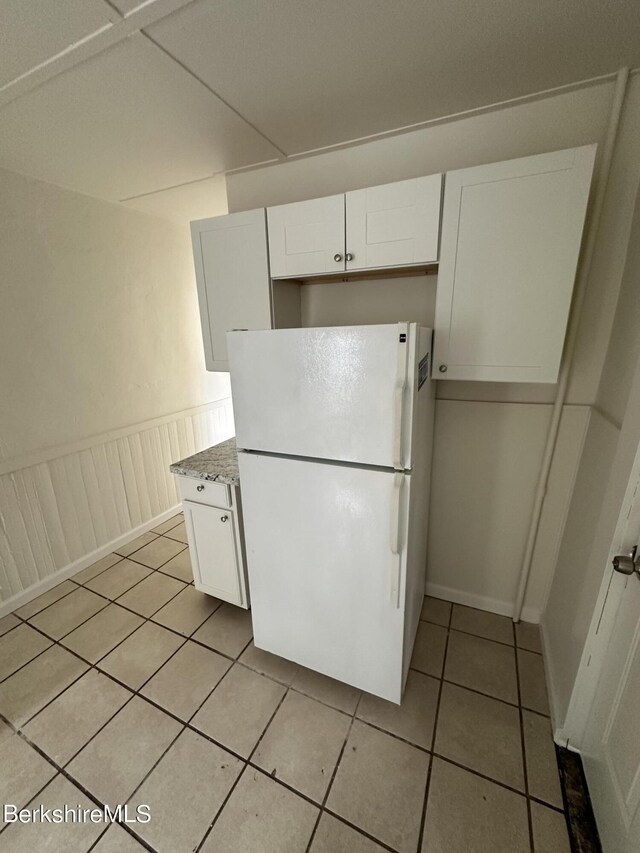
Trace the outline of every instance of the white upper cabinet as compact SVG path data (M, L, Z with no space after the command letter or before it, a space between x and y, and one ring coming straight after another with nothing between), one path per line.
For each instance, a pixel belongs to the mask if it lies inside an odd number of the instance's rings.
M206 366L210 370L228 370L226 342L226 332L235 328L252 329L269 329L272 325L271 301L265 213L264 209L250 211L191 222L191 229Z
M345 219L344 194L294 203L268 208L268 222L271 275L275 278L306 276L343 271L345 267Z
M434 364L435 376L447 379L554 383L557 379L569 312L595 156L597 146L593 145L446 173L436 304Z
M440 214L442 187L442 175L433 175L350 192L346 193L346 270L356 270L437 263L440 223Z
M434 175L350 192L341 195L267 208L271 273L274 278L292 278L362 270L437 263L442 185L442 175Z

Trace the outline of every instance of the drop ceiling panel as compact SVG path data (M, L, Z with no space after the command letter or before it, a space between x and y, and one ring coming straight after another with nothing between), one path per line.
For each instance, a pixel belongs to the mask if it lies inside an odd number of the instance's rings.
M0 109L0 166L92 195L115 200L195 180L226 170L277 157L275 149L205 87L139 33L57 77Z
M194 220L222 215L228 212L225 176L218 175L211 178L126 200L123 203L130 208L173 221L186 227Z
M112 3L124 16L132 11L145 3L145 0L111 0ZM146 0L147 4L151 0Z
M119 19L117 12L102 0L0 0L0 88L80 40Z
M148 28L152 37L193 71L289 155L393 129L614 71L623 64L640 65L640 18L637 0L617 0L614 15L609 0L493 0L492 4L417 0L322 0L245 0L198 0Z

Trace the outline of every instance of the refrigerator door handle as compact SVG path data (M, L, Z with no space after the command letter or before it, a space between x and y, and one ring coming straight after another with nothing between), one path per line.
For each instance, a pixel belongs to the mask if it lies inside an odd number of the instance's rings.
M393 607L399 608L400 604L401 548L400 536L401 532L400 525L401 493L404 480L404 474L399 472L394 473L393 489L391 513L391 521L390 540L392 556L392 561L390 581L390 600Z
M403 459L402 444L404 399L404 393L407 381L407 360L409 323L398 323L397 368L394 392L394 425L393 448L393 468L400 469L405 468Z

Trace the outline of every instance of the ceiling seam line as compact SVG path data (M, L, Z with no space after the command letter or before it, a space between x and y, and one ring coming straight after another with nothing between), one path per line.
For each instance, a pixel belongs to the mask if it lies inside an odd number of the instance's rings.
M218 171L205 176L180 183L164 187L132 196L120 199L117 202L122 203L139 199L159 193L166 192L194 184L200 183L218 177L224 177L225 173L224 171Z
M40 87L56 77L81 65L134 35L142 33L143 27L152 25L174 14L196 0L177 0L178 6L158 16L137 25L136 22L145 17L144 12L151 2L143 3L129 14L123 15L109 0L105 0L105 5L117 12L119 19L102 26L21 74L17 77L0 86L0 110L17 99ZM16 95L11 92L15 87L19 88ZM82 54L79 58L73 58L78 51ZM71 60L69 65L65 64L66 59ZM63 67L57 68L61 63Z
M142 28L139 32L157 48L197 81L230 110L264 139L285 159L289 158L285 151L243 115L191 69L158 42Z
M119 15L122 20L127 16L110 0L103 0L103 2L111 8L115 12Z
M568 83L555 87L480 106L411 124L328 145L293 153L287 156L287 160L297 160L336 150L340 150L358 145L385 139L397 135L402 135L435 126L491 112L527 104L553 96L580 90L615 81L617 71ZM640 72L640 68L630 69L630 76ZM238 167L238 170L255 168L252 166Z

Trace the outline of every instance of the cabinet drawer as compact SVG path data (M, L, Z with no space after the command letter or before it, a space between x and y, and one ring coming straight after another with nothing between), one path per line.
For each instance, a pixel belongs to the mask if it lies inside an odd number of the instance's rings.
M230 492L230 487L224 484L195 478L180 476L179 479L181 495L183 500L189 500L211 505L227 507L232 507Z

